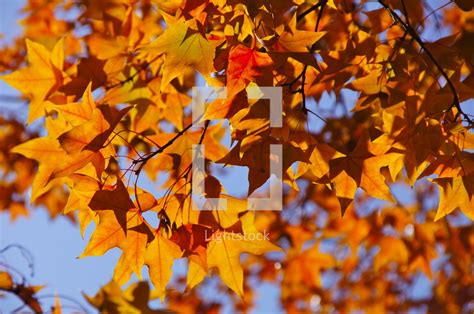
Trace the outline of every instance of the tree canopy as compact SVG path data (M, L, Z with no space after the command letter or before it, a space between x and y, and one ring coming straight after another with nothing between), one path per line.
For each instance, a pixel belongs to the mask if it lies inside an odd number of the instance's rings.
M441 1L405 0L384 1L320 0L28 0L23 10L22 35L0 48L0 78L20 93L19 100L4 98L0 120L0 209L16 220L41 207L53 218L63 215L78 225L78 232L93 231L84 248L77 248L80 258L102 255L117 247L121 253L110 282L94 296L85 296L90 305L104 312L158 313L147 302L159 298L165 308L179 313L218 312L224 305L243 312L251 310L263 292L257 289L265 282L279 288L279 306L287 312L402 312L420 310L437 313L456 313L474 311L474 143L473 126L474 70L474 2L470 0ZM265 197L270 187L271 144L282 146L283 210L252 211L247 197ZM30 285L8 265L0 265L0 290L17 295L34 313L46 310L37 294L41 286ZM204 183L206 197L226 199L227 210L193 210L194 145L204 145ZM252 97L250 89L281 88L282 127L271 126L269 99ZM226 89L226 98L207 98L204 114L193 118L193 88L200 85ZM223 170L241 169L233 184L247 187L245 195L236 195L225 182ZM431 292L421 299L409 292L421 275L429 279ZM173 276L173 263L179 258L187 261L186 276ZM207 297L206 289L217 290L223 301ZM62 299L57 296L52 309L60 314ZM28 111L26 120L17 112ZM131 280L133 273L140 281Z

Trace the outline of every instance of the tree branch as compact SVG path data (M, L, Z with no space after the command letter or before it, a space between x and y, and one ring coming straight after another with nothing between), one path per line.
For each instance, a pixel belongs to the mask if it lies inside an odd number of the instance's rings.
M190 129L194 124L194 123L195 122L191 123L180 131L164 145L159 147L157 150L145 156L134 161L133 160L133 164L137 164L140 163L140 164L139 168L135 171L138 175L142 169L147 162L152 158L158 154L163 152L164 150L170 146L180 137Z
M321 7L322 6L322 2L327 2L325 1L321 1L317 3L301 13L302 14L297 15L297 21L301 20L302 19L309 14L315 10Z
M451 91L453 95L453 102L449 108L444 111L450 111L454 106L457 110L456 118L461 114L467 122L471 125L473 123L468 114L464 113L461 108L460 103L459 97L455 87L451 80L445 71L430 51L426 46L424 42L415 30L411 26L408 21L408 15L407 18L407 22L403 21L403 19L383 0L377 0L390 14L394 20L396 22L401 25L404 30L417 42L436 67L446 81L448 86Z
M151 64L157 60L158 60L161 55L154 57L150 62L145 62L135 73L131 75L127 78L116 83L108 86L105 86L105 89L108 90L125 85L126 83L130 82L143 71L145 71Z
M327 122L326 120L314 112L308 109L306 105L306 97L305 90L306 78L306 74L308 67L307 63L303 68L302 72L292 81L289 83L283 85L288 86L292 92L292 86L301 78L301 87L294 92L301 93L302 97L302 109L305 114L311 113L323 121ZM328 0L320 0L319 2L308 9L296 17L298 22L307 15L313 11L319 8L318 16L316 21L315 30L316 33L318 31L323 12L326 6ZM309 53L313 54L316 47L315 42L310 48Z

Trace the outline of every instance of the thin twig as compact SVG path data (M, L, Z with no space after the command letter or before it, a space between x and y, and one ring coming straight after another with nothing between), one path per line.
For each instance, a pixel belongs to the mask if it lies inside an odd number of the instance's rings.
M135 171L139 173L144 166L148 161L149 160L158 154L162 153L162 152L170 146L179 138L185 134L194 124L194 123L195 122L191 123L180 131L171 139L165 144L157 149L157 150L139 159L135 162L133 163L137 164L140 163L140 164L139 168Z
M303 12L298 15L297 16L297 20L301 20L302 19L315 10L322 6L322 1L320 1Z
M131 170L136 174L134 185L134 193L137 204L140 211L142 211L140 203L138 197L138 187L137 189L139 177L143 168L149 160L158 154L162 153L166 149L169 147L179 138L194 125L194 121L180 131L171 139L167 143L160 147L155 151L150 153L145 156L142 156L138 159L132 161L132 166L139 164L138 168L135 170ZM206 121L205 130L207 128L209 121ZM200 136L203 138L203 135Z
M302 111L306 114L309 112L313 114L317 117L321 119L322 121L327 122L327 121L317 114L307 108L306 103L305 84L306 86L306 73L308 68L308 64L305 64L301 73L292 81L284 85L289 87L292 93L292 87L295 83L301 79L301 87L294 92L301 93L302 97ZM320 22L322 18L322 15L327 3L327 0L320 0L319 2L308 9L301 14L297 16L297 20L301 20L303 18L308 14L313 11L319 8L319 10L315 27L315 32L318 32ZM316 47L316 42L310 48L310 53L313 54Z
M32 253L26 248L23 246L19 244L10 244L0 250L0 254L2 254L9 250L14 248L18 249L23 257L24 257L28 264L28 266L31 272L30 276L34 277L34 257Z
M454 107L458 110L455 119L461 114L467 122L472 126L472 121L468 115L462 111L460 104L460 100L455 87L451 80L445 71L430 51L426 46L424 42L415 30L396 13L390 6L386 4L384 0L378 0L379 3L389 12L393 19L403 27L405 31L409 33L412 38L417 42L436 67L446 81L448 86L452 93L453 97L453 102L449 108L444 111L446 112L450 110Z
M161 57L161 55L154 57L150 62L145 62L135 73L131 75L127 78L116 83L108 86L105 86L105 89L108 90L125 85L126 83L130 82L143 71L145 71L150 65Z

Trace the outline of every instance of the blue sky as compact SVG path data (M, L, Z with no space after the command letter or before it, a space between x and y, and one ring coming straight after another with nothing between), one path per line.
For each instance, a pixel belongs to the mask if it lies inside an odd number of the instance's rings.
M57 292L72 297L87 306L81 295L82 291L92 296L103 285L107 283L112 276L115 264L121 251L115 249L100 257L89 257L82 259L77 259L85 246L93 228L89 227L83 240L77 227L64 218L59 218L53 221L49 220L46 211L39 209L34 209L30 218L22 218L13 224L9 222L8 215L0 213L0 248L12 243L18 243L29 249L34 257L35 274L31 279L31 283L48 285L41 294L53 294ZM16 23L19 16L18 12L24 2L20 0L1 0L0 23L0 32L7 36L0 42L4 42L21 33L21 28ZM278 303L273 301L278 299L278 289L267 284L256 289L258 303L255 312L259 312L264 309L273 312L278 312ZM242 177L242 172L234 171L232 176L228 177L224 183L233 194L240 194L246 190L246 184L241 184L237 178ZM7 262L28 274L28 267L25 261L16 250L6 254ZM0 309L8 311L17 307L21 304L14 298L8 297L0 302ZM15 91L0 80L0 95L18 95ZM414 289L414 294L422 294L427 287L427 282L420 278L420 285ZM2 112L15 110L19 103L1 104L0 108ZM400 198L408 198L408 193L401 192ZM185 269L180 265L175 268L181 272ZM17 115L26 117L26 112L19 112ZM315 119L311 124L320 123L319 119ZM52 304L52 300L46 300L45 304ZM474 108L467 111L474 114ZM466 108L473 107L471 101L471 106L465 105ZM63 304L71 304L64 300Z
M30 218L21 218L14 223L10 222L7 214L0 214L0 249L12 243L21 244L31 252L34 257L34 276L30 278L31 284L46 285L39 295L51 295L55 293L59 293L75 299L92 311L81 295L83 291L89 295L94 295L100 287L107 283L112 277L115 265L120 253L119 249L113 249L102 256L77 259L85 247L94 227L89 225L83 240L78 229L68 219L61 217L51 221L45 209L32 209ZM25 1L21 0L1 0L2 8L0 12L0 31L4 36L0 42L4 43L21 34L21 27L16 23L21 16L19 11ZM264 308L273 312L278 312L278 304L269 301L277 299L278 290L267 285L255 290L258 296L257 313ZM29 266L18 251L12 250L5 254L3 262L13 265L24 273L29 275ZM21 119L26 120L26 107L18 102L2 103L0 107L2 114L14 114ZM233 175L226 178L224 184L231 189L234 195L243 194L247 188L246 184L235 184L235 179L242 176L242 171L232 171ZM22 304L14 296L8 296L0 301L0 309L9 312ZM0 80L0 95L19 95L16 91ZM186 269L183 263L178 262L175 266L175 271L183 273ZM45 299L45 308L53 304L53 299ZM74 305L65 299L63 305ZM18 111L20 105L22 110ZM135 276L132 281L136 280Z
M102 257L93 257L81 259L75 259L81 253L87 242L81 238L78 228L66 219L61 217L53 221L49 220L46 210L34 209L30 218L22 218L12 224L6 214L0 214L0 248L12 243L18 243L29 249L34 257L35 276L30 279L33 284L43 284L48 285L41 294L53 294L57 292L74 298L86 304L81 295L81 291L94 295L100 286L108 282L112 276L114 267L119 254L118 250L113 250ZM20 0L2 0L0 14L0 33L7 35L2 39L2 43L21 33L21 27L16 23L19 16L18 12L24 2ZM29 273L27 264L18 252L13 250L5 254L7 262L27 274ZM6 312L14 309L21 304L14 297L8 297L0 302L0 308ZM16 111L16 107L22 105L16 101L12 103L2 103L0 107L2 113ZM0 95L17 95L16 91L11 88L0 80ZM26 116L26 112L20 112L19 117ZM85 239L91 232L90 227ZM45 304L52 300L45 299Z

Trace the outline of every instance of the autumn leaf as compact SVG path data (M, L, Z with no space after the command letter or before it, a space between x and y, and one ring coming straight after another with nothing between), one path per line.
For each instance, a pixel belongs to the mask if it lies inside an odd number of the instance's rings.
M231 96L246 88L249 82L257 82L257 78L266 77L270 74L269 68L272 64L272 60L267 54L256 51L255 50L241 45L233 47L229 53L227 72L227 81L228 95Z
M208 268L214 267L218 269L220 277L227 286L242 297L243 295L243 272L240 263L240 254L244 252L254 254L262 254L271 251L279 250L280 249L268 241L263 239L263 234L239 234L228 232L217 231L212 236L207 249Z
M73 103L53 106L52 109L58 110L61 115L64 115L65 119L74 127L82 124L88 121L92 118L94 112L97 107L93 98L92 93L92 83L89 83L84 91L82 95L82 103Z
M186 286L190 289L194 288L196 286L203 281L207 273L205 269L202 268L202 266L195 262L191 260L189 261L188 272L186 282Z
M29 158L45 164L53 164L57 160L62 158L65 153L61 148L57 140L45 137L37 138L27 142L21 144L11 149L11 153L17 153Z
M146 250L146 256L145 263L149 269L150 278L163 303L165 297L166 287L172 276L172 267L175 259L180 258L182 254L180 249L176 244L162 236L159 232L155 232L153 240L149 244Z
M16 294L21 301L32 310L36 312L42 312L42 308L37 298L36 293L40 291L44 286L32 286L26 285L22 283L15 283L13 277L9 272L5 271L0 271L0 290L10 292Z
M28 158L38 161L40 164L38 171L32 184L32 188L31 203L38 197L46 192L49 188L47 185L54 170L58 160L64 160L66 155L65 151L61 149L59 142L55 139L45 137L41 138L37 138L24 143L12 148L10 152L20 154Z
M362 137L353 151L348 156L331 159L330 164L332 181L341 205L342 215L354 198L358 186L361 187L371 196L384 200L395 202L386 183L384 175L381 172L381 168L387 166L392 162L398 159L398 154L384 153L384 146L372 145L369 141L368 147L364 147L366 138Z
M305 312L417 312L463 313L471 311L473 278L472 272L474 187L473 120L469 107L474 96L474 37L472 1L462 0L437 8L426 1L318 1L152 0L148 1L106 0L98 1L27 1L21 9L20 29L0 47L0 77L20 94L1 94L0 135L0 210L21 225L24 216L34 221L36 210L46 210L50 219L68 219L82 236L91 231L80 257L103 255L113 249L120 252L111 280L86 300L100 313L162 313L167 309L181 313L260 312L262 297L270 299L275 311L294 313ZM67 310L73 301L58 292L56 299L44 297L28 275L32 261L21 245L12 244L0 249L0 290L34 312ZM253 90L266 88L281 97L281 128L271 125L269 99L256 99ZM248 197L271 195L275 187L281 188L281 205L253 212ZM197 87L219 88L220 97L208 96L203 117L195 117ZM275 163L282 167L281 187L269 180ZM203 150L202 177L196 175L196 144ZM416 284L428 292L421 299L409 288ZM18 250L27 263L10 264ZM218 198L228 209L220 210L208 198ZM160 299L163 310L151 309L148 303ZM270 154L272 145L279 145L283 155ZM127 283L136 276L147 280ZM271 296L269 286L281 292Z
M80 257L102 255L110 249L116 247L121 248L123 252L115 270L114 279L118 282L123 284L128 280L130 275L129 271L133 271L141 279L141 270L145 262L146 246L152 236L149 226L145 222L141 214L130 199L127 190L121 181L118 181L115 190L102 190L97 192L91 200L89 206L99 215L99 222L96 227L87 246Z
M380 249L379 253L375 256L374 261L374 266L375 270L377 270L391 262L394 261L404 264L408 261L408 255L409 253L405 245L402 240L392 237L388 236L381 239L380 242Z
M191 66L200 72L203 76L208 77L214 68L213 64L215 44L197 31L189 27L189 23L176 22L168 27L165 32L146 48L151 53L155 55L165 54L165 69L163 73L163 77L161 83L161 89L163 89L175 78L181 75L187 66Z
M213 230L209 227L197 224L186 224L179 227L171 236L170 240L178 245L183 252L183 256L188 257L190 261L193 261L198 264L204 269L207 270L208 266L207 265L206 251L210 235L213 233ZM201 220L201 214L198 220Z
M28 124L45 114L44 109L44 101L52 92L60 87L63 82L63 62L64 58L63 45L63 40L58 41L52 52L48 51L44 46L27 39L26 41L28 61L29 65L27 67L10 74L1 77L2 79L25 95L31 98L31 103L28 118Z
M474 187L474 183L472 175L470 176L464 176L452 178L439 178L432 180L438 185L440 193L440 198L438 208L436 214L435 221L439 220L456 209L460 209L465 215L471 219L474 219L474 198L473 193Z
M306 48L312 45L324 36L326 32L317 32L303 31L294 29L290 29L290 31L283 31L279 36L277 42L284 50L292 52L307 52ZM289 27L294 27L291 22ZM296 18L291 21L296 22Z
M113 131L116 126L125 115L130 111L131 107L124 108L118 112L113 112L106 104L92 109L90 115L82 117L78 119L86 119L86 121L79 123L69 131L60 135L58 138L62 148L69 154L79 153L84 150L97 151L102 148ZM88 106L85 102L82 106L86 107ZM82 97L87 98L87 93ZM69 111L70 114L73 111Z
M273 45L275 52L271 51L270 55L275 59L286 58L290 57L301 62L312 66L319 69L319 67L313 55L310 51L311 48L314 48L317 42L325 36L326 32L316 32L301 30L297 29L297 17L295 14L287 25L282 25L276 29L276 36L270 40L269 44Z
M243 271L240 262L240 257L241 253L248 253L260 255L272 251L279 251L280 249L265 238L265 234L258 232L253 225L253 214L247 213L243 222L243 226L242 233L238 233L233 231L223 231L219 230L213 233L207 246L207 264L209 268L218 268L219 275L224 283L241 297L243 297Z
M329 254L321 252L320 251L317 245L316 245L308 249L297 255L289 256L287 270L285 277L283 278L284 286L282 293L287 294L291 294L292 289L297 289L298 285L303 284L310 288L317 288L321 287L321 272L325 269L330 268L335 265L336 262L333 256Z
M121 290L120 286L115 281L111 281L99 289L97 294L93 297L83 294L87 301L96 308L111 313L115 313L124 312L137 314L140 313L154 314L167 313L164 311L158 310L154 310L149 307L149 303L151 300L151 293L147 282L138 282L129 286L126 290Z

